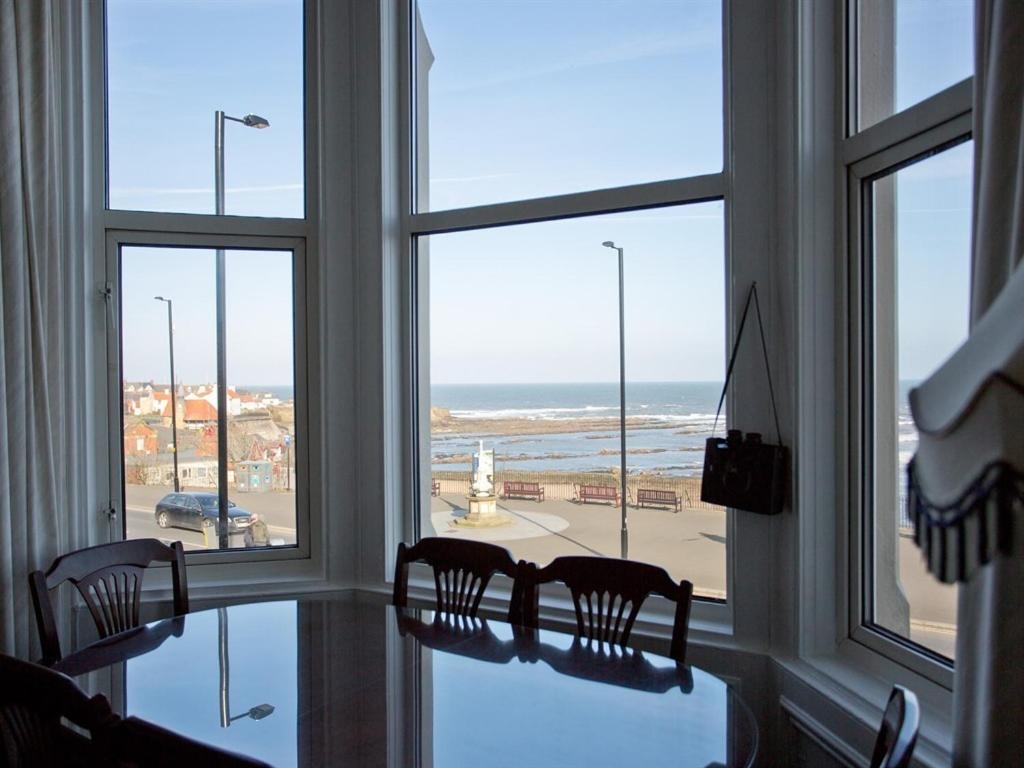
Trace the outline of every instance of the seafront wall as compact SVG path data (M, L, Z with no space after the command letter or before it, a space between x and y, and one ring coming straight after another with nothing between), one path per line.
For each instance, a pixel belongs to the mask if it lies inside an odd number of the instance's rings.
M607 472L575 472L502 470L497 471L494 478L496 493L501 493L504 481L516 481L538 483L544 488L546 500L574 500L577 496L577 487L583 484L619 487L620 481L618 475ZM637 488L674 491L682 500L683 509L716 510L724 512L724 507L705 503L700 500L700 477L681 477L647 474L630 474L627 479L627 488L630 504L635 502ZM470 472L454 470L434 470L431 477L439 483L440 495L468 495L470 484Z

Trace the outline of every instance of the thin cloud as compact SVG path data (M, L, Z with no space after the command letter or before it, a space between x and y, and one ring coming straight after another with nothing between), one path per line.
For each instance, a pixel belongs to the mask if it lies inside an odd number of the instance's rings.
M513 177L520 175L520 174L509 172L499 173L478 175L454 177L431 177L430 183L463 183Z
M184 195L213 195L214 187L189 187L167 188L132 187L116 188L111 188L111 196ZM290 183L289 184L245 186L237 187L227 187L224 192L234 194L259 193L303 190L303 183Z

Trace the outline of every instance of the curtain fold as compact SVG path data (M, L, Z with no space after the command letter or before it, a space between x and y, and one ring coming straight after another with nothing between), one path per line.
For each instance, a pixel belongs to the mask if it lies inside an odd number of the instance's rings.
M975 27L974 131L975 145L971 325L982 317L1021 262L1024 251L1024 4L1019 0L976 0ZM1024 668L1019 661L1024 642L1024 610L1020 609L1024 590L1024 536L1017 536L1010 553L997 556L960 587L954 695L954 766L1018 765L1024 750L1024 730L1020 726L1021 703L1024 699Z
M38 648L27 582L29 571L46 566L66 546L66 474L69 470L67 443L65 360L66 343L67 255L62 238L63 207L58 89L58 35L53 2L0 0L0 314L0 520L0 650L27 658Z

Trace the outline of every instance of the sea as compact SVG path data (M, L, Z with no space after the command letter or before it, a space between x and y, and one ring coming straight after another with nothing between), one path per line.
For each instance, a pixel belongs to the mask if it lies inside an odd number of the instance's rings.
M475 451L483 438L485 449L495 449L496 468L535 471L606 471L619 465L620 437L616 420L620 415L618 382L593 383L433 385L432 405L448 409L453 417L479 420L516 419L554 423L567 422L567 430L535 435L433 434L431 441L432 462L435 470L469 470L470 462L452 460ZM699 475L703 465L704 440L710 435L722 386L721 382L643 382L626 384L626 418L665 425L657 428L627 429L627 471L672 475ZM572 432L570 421L583 418L609 418L609 429L596 432ZM724 412L718 430L724 435Z
M478 420L517 419L550 422L567 421L567 430L535 435L495 435L487 433L431 434L431 453L433 470L470 470L470 460L458 460L476 451L481 439L485 449L494 449L496 469L539 471L606 471L619 466L620 437L616 422L609 422L609 429L598 432L572 432L570 421L582 418L619 418L619 386L617 382L599 383L511 384L458 384L432 385L432 405L450 410L452 417ZM656 428L627 428L627 473L654 473L672 476L699 476L703 468L705 438L711 435L722 382L631 382L626 387L626 417L660 425ZM906 402L907 391L916 383L907 381L900 384L901 405L898 422L898 434L901 471L916 449L917 436ZM724 436L724 409L716 433Z

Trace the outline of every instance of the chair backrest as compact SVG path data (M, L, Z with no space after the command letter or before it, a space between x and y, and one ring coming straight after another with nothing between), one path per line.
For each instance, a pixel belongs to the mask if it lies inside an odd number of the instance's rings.
M871 762L871 768L909 768L918 733L920 718L920 710L916 695L912 691L895 684L890 695L875 744Z
M77 755L84 764L89 756L98 757L94 743L63 725L61 717L94 734L118 718L111 712L108 701L100 694L90 698L67 676L45 667L0 654L0 765L8 766L35 765L64 765L70 754Z
M58 557L46 572L36 571L30 574L29 580L43 655L43 663L52 664L62 657L50 592L66 580L75 586L89 610L101 638L138 626L140 622L140 606L143 572L153 562L170 562L171 567L175 616L188 613L188 596L183 545L178 541L169 546L155 539L138 539L101 545L78 550Z
M136 717L128 717L116 723L103 734L106 748L122 768L136 766L150 768L177 768L189 764L206 768L270 768L265 762L205 744Z
M573 600L577 622L577 633L580 637L611 644L626 645L642 604L650 594L660 594L676 603L670 656L680 662L685 660L686 639L692 596L692 584L688 581L674 582L664 569L650 564L612 558L581 556L558 557L543 569L530 566L525 569L521 599L523 624L536 628L538 620L538 585L554 581L563 582L569 589Z
M422 539L411 548L400 542L397 553L393 600L396 607L407 606L409 563L426 562L433 570L435 584L437 612L475 617L489 581L495 573L502 573L519 582L517 577L526 563L517 564L506 549L492 544L466 540L431 537ZM518 589L514 589L507 619L512 623L519 623Z

